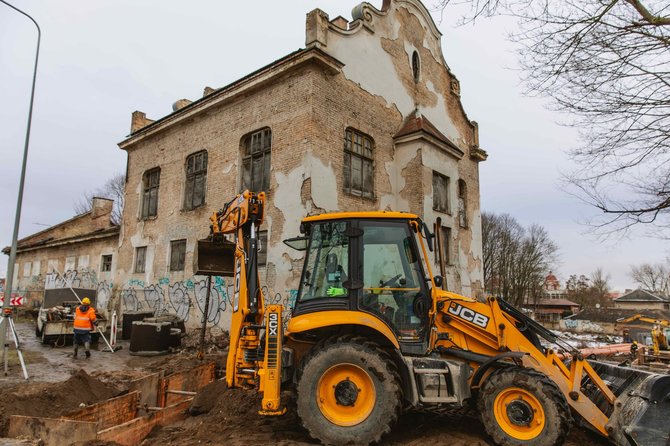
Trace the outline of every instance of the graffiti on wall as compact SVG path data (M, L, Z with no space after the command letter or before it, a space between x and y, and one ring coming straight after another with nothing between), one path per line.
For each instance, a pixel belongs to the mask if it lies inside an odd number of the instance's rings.
M69 270L61 275L55 272L46 273L44 289L56 289L73 287L74 288L96 289L98 284L97 276L95 271L87 269L83 269L79 270Z

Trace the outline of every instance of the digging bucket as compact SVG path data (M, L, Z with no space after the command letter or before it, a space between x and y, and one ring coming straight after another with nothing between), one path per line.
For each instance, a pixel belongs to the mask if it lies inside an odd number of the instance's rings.
M613 406L609 405L601 394L590 384L588 377L582 382L582 386L591 400L598 405L609 418L606 429L611 439L619 445L644 446L670 446L670 375L663 375L598 361L589 361L600 377L606 382L617 398Z

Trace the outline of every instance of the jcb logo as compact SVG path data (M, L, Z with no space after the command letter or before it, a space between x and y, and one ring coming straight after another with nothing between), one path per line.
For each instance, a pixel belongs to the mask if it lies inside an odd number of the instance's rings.
M452 302L448 308L448 312L460 318L473 323L478 326L486 329L489 319L488 317L482 314L456 303Z
M269 315L269 319L268 326L269 336L277 336L278 334L278 314L276 313L270 313Z

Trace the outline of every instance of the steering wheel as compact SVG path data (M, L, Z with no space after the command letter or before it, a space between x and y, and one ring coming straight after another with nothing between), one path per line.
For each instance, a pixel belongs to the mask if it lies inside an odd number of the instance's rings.
M384 282L380 281L380 288L390 287L393 284L403 275L401 274L399 274Z

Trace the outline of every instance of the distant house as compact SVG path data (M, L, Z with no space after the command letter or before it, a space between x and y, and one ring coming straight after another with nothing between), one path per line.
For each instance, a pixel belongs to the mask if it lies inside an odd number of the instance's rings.
M13 292L27 297L26 306L39 306L45 289L64 288L68 287L98 289L97 309L104 312L111 299L119 240L119 226L112 223L111 218L113 201L105 198L94 198L91 210L24 238L18 241L13 277ZM11 250L8 246L1 251L8 255Z
M544 281L542 288L542 297L535 302L529 301L522 306L533 315L534 319L550 328L558 328L559 320L565 316L574 314L579 311L580 305L566 298L566 290L562 287L557 277L550 271Z
M640 311L641 310L670 310L670 300L669 298L656 295L649 291L641 289L636 289L617 298L613 299L614 305L616 309L631 309Z

